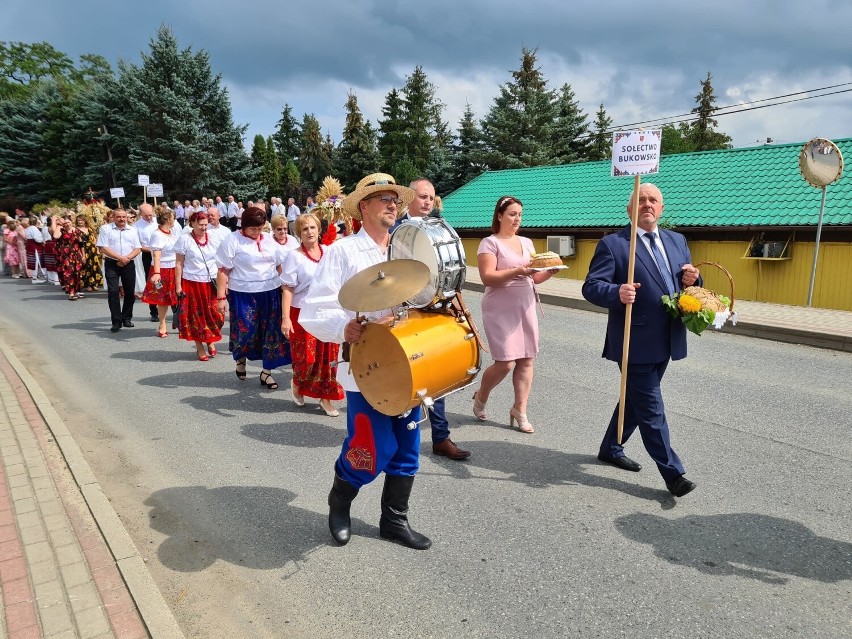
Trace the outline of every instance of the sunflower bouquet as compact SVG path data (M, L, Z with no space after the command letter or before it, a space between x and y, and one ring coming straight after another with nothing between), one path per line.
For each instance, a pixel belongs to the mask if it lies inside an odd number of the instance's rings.
M732 311L733 304L730 298L701 287L690 286L672 296L664 295L661 300L668 311L675 318L680 317L687 329L699 336L708 326L713 325L718 331L730 318L732 325L736 325L737 317Z

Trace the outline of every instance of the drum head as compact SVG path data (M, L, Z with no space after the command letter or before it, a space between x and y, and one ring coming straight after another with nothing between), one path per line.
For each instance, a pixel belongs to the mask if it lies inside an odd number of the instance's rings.
M385 415L392 416L400 415L410 408L413 382L407 354L399 341L385 325L368 323L358 343L351 348L350 367L360 391L374 409Z
M398 226L391 236L388 259L413 259L428 265L430 272L430 281L418 294L407 300L407 304L414 308L422 308L436 304L442 300L451 298L456 290L460 290L464 284L465 266L464 250L460 239L453 229L441 218L413 218Z

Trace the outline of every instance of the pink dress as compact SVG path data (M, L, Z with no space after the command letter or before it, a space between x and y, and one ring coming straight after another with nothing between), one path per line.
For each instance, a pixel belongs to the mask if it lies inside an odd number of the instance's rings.
M539 351L538 342L539 334L534 291L532 279L526 276L519 276L500 286L486 286L482 301L482 320L492 358L496 361L512 361L518 359L535 357ZM483 239L479 246L477 254L494 254L497 260L496 269L501 270L526 266L534 249L531 239L520 237L523 254L519 255L506 243L492 235Z
M17 241L18 237L17 232L8 230L3 231L6 248L4 260L5 263L11 266L20 266L20 258Z

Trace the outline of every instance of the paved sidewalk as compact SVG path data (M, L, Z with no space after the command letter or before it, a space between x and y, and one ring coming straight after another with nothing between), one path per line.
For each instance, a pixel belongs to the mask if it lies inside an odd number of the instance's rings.
M101 491L82 455L40 389L11 351L0 342L0 592L0 636L11 639L54 638L134 639L182 636L155 588L137 553L127 551L127 540L113 529L119 520ZM138 610L147 609L145 622Z
M735 300L734 307L738 317L737 325L726 324L722 330L726 332L777 341L802 344L822 348L852 352L852 312L756 302ZM606 313L606 309L595 306L585 300L581 293L582 281L554 277L537 287L543 303ZM484 290L477 267L468 265L466 276L466 288L479 291Z

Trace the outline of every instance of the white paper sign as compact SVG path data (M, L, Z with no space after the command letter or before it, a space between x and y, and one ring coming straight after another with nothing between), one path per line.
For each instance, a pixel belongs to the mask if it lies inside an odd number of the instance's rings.
M142 174L138 175L137 185L142 186L147 186L149 183L149 176L147 175L140 175Z
M659 172L659 165L662 129L642 131L619 131L613 133L612 162L612 176L629 176L655 174Z
M114 199L122 198L125 197L125 193L123 187L116 188L110 188L110 196Z
M147 195L151 197L163 197L163 184L149 184L147 187Z

